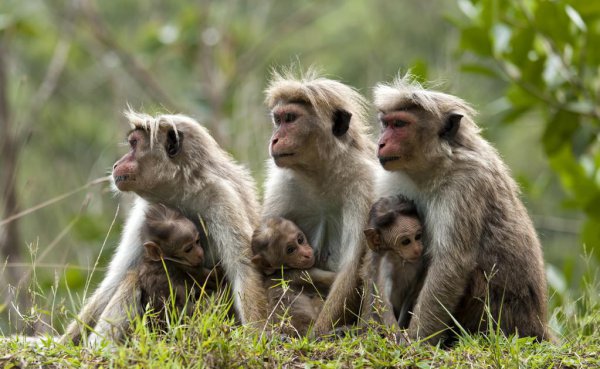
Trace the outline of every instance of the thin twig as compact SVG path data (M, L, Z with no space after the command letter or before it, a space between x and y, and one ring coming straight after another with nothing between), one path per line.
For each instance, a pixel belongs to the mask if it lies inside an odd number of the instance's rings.
M29 214L63 200L73 195L94 185L105 183L110 181L110 175L105 177L101 177L89 182L82 186L76 189L66 193L53 198L42 203L27 209L11 216L1 221L0 222L0 227L22 217Z
M88 266L78 265L73 265L66 263L37 263L36 261L35 266L37 268L62 269L70 269L88 271L92 270L92 268ZM32 267L32 263L17 262L13 263L6 263L3 267L10 268ZM96 270L107 270L103 267L101 268L96 268Z
M116 54L121 61L124 68L153 100L164 106L168 111L179 112L185 112L184 107L175 102L154 78L152 73L146 69L138 59L118 43L109 30L101 16L90 2L92 1L81 1L82 12L85 17L95 39L103 46Z

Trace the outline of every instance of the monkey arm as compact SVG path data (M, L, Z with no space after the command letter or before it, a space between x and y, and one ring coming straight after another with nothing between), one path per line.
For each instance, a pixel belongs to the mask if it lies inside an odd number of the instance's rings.
M470 268L465 267L462 261L440 261L438 260L431 263L423 288L418 298L408 330L408 335L413 339L423 339L440 332L451 326L452 321L451 314L454 312L467 284L470 272ZM435 344L442 339L443 334L438 334L426 340L430 343Z
M211 269L206 268L202 268L200 275L200 279L197 281L201 286L205 286L208 291L215 291L220 289L224 284L224 271L220 266L216 266Z
M430 264L413 312L413 316L409 325L408 333L409 337L424 339L448 328L452 322L451 314L455 313L457 305L465 291L470 275L475 268L478 250L477 238L480 233L481 225L478 220L483 218L475 212L483 208L457 195L454 200L446 203L432 205L425 223L430 230L431 238L428 246ZM443 336L439 334L426 340L434 344L442 340ZM440 214L454 214L454 217L439 217ZM454 191L458 193L468 193L465 191Z
M286 270L284 274L285 279L291 283L299 287L309 287L313 286L320 290L326 291L331 287L338 273L314 267L306 270Z
M339 270L322 309L313 327L313 334L318 335L326 333L336 326L344 316L344 311L348 308L352 313L357 313L360 305L360 295L357 291L360 277L360 266L366 247L366 241L362 232L370 204L370 196L365 195L361 190L357 188L356 200L344 205L342 213L343 225L340 236L341 242L339 247L344 248L343 253L344 257L340 265Z
M205 194L206 198L211 198L211 209L206 212L212 216L204 220L207 228L210 247L216 247L221 258L223 268L228 281L231 285L234 301L234 305L242 323L248 323L265 322L267 313L267 307L266 294L261 273L252 266L250 243L254 226L248 216L235 207L235 204L243 203L242 199L236 202L231 200L239 198L239 194L222 184L220 190Z
M372 297L374 301L372 307L374 316L378 316L383 324L388 327L394 329L399 327L397 320L394 314L394 308L391 299L390 293L398 293L401 291L390 291L391 288L387 288L388 285L393 283L392 280L393 275L385 275L382 271L382 262L385 262L384 258L381 259L377 266L376 274L374 275L375 279L374 287L375 287L374 295ZM397 288L399 286L393 286Z

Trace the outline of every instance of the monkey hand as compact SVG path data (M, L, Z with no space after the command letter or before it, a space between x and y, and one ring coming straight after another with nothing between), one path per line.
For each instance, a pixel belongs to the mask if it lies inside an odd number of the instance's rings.
M396 344L400 346L405 347L412 345L410 344L412 343L406 330L401 330L394 332L392 336Z

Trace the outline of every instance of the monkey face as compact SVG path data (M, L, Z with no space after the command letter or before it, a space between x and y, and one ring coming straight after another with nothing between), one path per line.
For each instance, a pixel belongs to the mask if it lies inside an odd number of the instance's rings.
M203 264L204 260L204 251L201 242L201 237L194 223L180 213L161 204L154 204L147 210L145 223L142 229L142 238L147 240L144 244L146 255L152 261L170 260L188 267L197 267Z
M422 238L422 227L420 221L413 217L399 215L393 225L387 228L382 231L383 241L393 252L397 254L403 259L409 262L416 262L421 256L423 251Z
M161 126L155 128L155 143L151 145L151 135L149 129L137 128L130 132L127 139L130 151L114 164L112 175L115 187L122 191L133 191L142 196L151 197L153 193L172 183L174 175L177 170L177 166L174 162L182 147L183 132L178 132L171 126Z
M317 151L315 146L314 133L314 118L305 103L295 103L278 104L272 111L272 118L274 126L269 148L269 152L275 163L279 167L293 168L304 163L310 163L316 160Z
M199 236L196 239L183 245L179 248L177 258L185 261L192 267L197 267L202 265L204 261L204 251L201 244Z
M260 270L269 274L282 267L297 269L308 269L314 266L315 260L313 250L304 234L297 226L294 222L280 217L275 217L267 219L254 233L252 240L252 247L254 254L252 261Z
M294 269L308 269L314 266L315 259L312 247L309 245L303 232L299 231L294 235L293 239L289 239L282 249L282 260L284 260L283 265Z
M382 128L382 132L378 144L378 157L381 164L385 169L390 171L403 169L414 157L415 149L417 117L410 111L401 111L383 112L379 114L379 118Z
M173 254L173 258L183 261L192 267L198 267L204 263L204 251L201 242L200 235L195 225L188 219L181 215L174 223L172 230L173 234L168 237L171 247L171 253Z
M418 261L423 252L422 237L422 227L420 222L416 217L401 215L397 215L393 223L385 227L371 228L365 229L364 233L366 237L369 248L376 252L391 252L397 255L404 260L412 263Z

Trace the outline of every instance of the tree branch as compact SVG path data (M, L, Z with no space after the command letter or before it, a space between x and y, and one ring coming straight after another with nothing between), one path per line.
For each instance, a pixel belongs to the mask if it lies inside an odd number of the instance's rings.
M186 112L185 108L172 100L170 96L153 77L152 73L147 70L140 62L116 41L109 31L100 15L89 0L82 0L81 5L82 13L88 22L93 35L100 44L112 51L118 56L121 61L124 68L150 97L170 111L177 112Z

